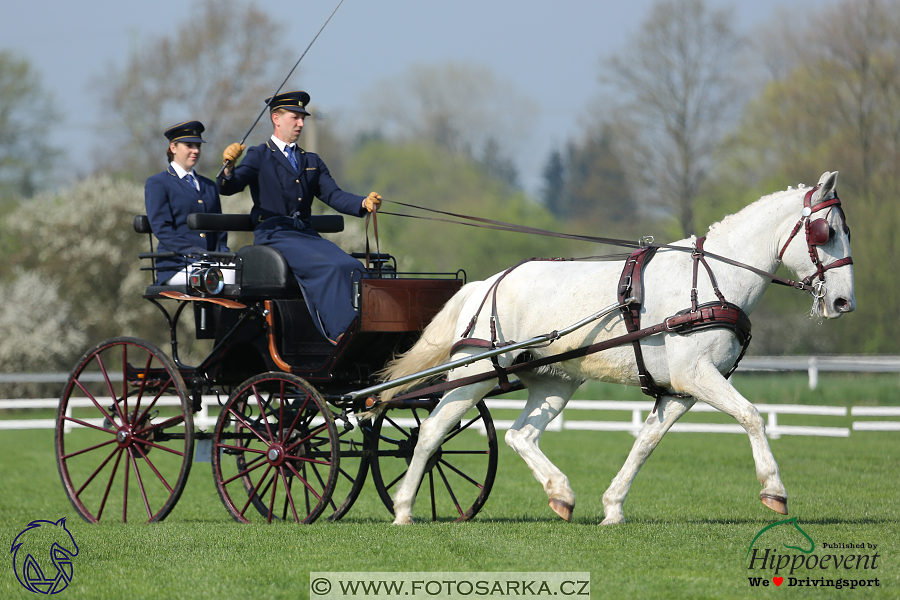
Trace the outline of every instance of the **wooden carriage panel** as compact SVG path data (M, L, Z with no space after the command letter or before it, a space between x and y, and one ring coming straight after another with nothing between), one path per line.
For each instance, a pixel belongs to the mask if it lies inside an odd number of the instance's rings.
M360 285L361 317L361 331L399 332L410 331L421 331L432 319L446 302L463 286L462 279L363 279Z

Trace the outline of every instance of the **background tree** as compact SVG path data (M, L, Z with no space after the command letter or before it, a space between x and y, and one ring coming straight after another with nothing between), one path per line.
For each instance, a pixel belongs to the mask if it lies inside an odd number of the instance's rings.
M451 153L478 159L488 171L511 183L515 183L517 178L509 156L512 149L530 133L529 123L537 109L536 103L509 83L499 78L486 67L464 63L447 63L438 65L416 65L399 77L384 82L378 87L387 91L372 102L367 98L367 114L375 114L382 134L393 140L421 142L434 145Z
M39 78L27 60L18 57L10 51L3 49L0 53L0 201L7 201L11 198L20 196L29 197L44 183L52 182L53 164L60 153L47 143L51 133L47 116L52 114L56 120L61 117L50 93L43 89Z
M500 180L490 177L478 163L470 158L425 143L376 141L368 144L352 157L347 167L348 187L359 189L378 189L386 199L383 210L387 212L433 216L392 204L390 200L455 212L483 216L498 220L550 229L560 229L559 223L542 207ZM470 280L481 279L531 257L569 256L591 254L584 244L573 247L557 239L501 232L384 215L379 220L381 248L397 257L401 270L446 271L466 270Z
M661 0L651 8L650 15L623 53L612 56L604 62L600 80L609 85L615 101L610 106L621 134L618 138L624 164L628 165L634 189L646 190L645 202L667 206L674 211L682 234L694 233L694 204L709 171L714 150L729 116L737 108L739 72L735 62L742 40L733 32L729 11L709 9L702 0Z
M639 207L632 193L626 172L620 160L613 142L614 130L609 124L601 123L589 127L580 139L569 141L564 152L552 151L543 170L544 184L541 193L545 207L559 219L566 221L566 229L574 232L630 239L649 232L646 226L647 219L640 214Z
M117 335L135 335L165 345L168 338L164 322L154 307L140 297L152 278L149 272L139 270L150 262L138 260L138 254L149 250L146 237L135 233L131 225L134 215L143 213L143 186L132 182L113 180L107 177L93 177L58 193L45 192L22 204L0 222L0 253L5 259L0 265L0 304L4 335L0 343L0 357L17 357L2 363L2 370L33 369L43 371L68 371L88 346Z
M540 191L540 197L545 207L556 217L563 218L566 213L564 206L563 193L566 174L563 153L558 149L552 150L542 171L543 184Z
M184 20L172 36L153 40L132 52L124 68L109 78L110 83L99 88L112 118L110 137L118 140L112 153L105 157L103 170L127 175L140 182L165 166L165 140L162 135L165 128L182 120L200 119L208 129L204 137L208 142L198 168L201 173L214 175L221 163L221 150L229 143L240 140L264 106L264 99L271 95L293 65L295 52L279 41L286 38L282 26L253 4L229 3L227 9L212 0L206 0L193 8L190 18ZM264 117L248 143L271 134Z
M613 146L613 135L610 125L602 125L591 131L583 141L569 146L568 153L566 185L565 190L569 206L569 218L585 219L601 225L606 222L606 228L618 228L630 222L636 217L637 207L632 195L625 171Z

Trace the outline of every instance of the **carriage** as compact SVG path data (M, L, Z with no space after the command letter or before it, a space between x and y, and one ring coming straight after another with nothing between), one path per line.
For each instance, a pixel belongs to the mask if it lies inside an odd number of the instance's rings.
M147 340L122 336L98 343L81 357L65 384L58 409L55 439L58 465L66 493L79 515L87 521L155 522L166 518L181 497L194 461L211 462L216 490L231 517L240 522L284 520L309 523L321 516L337 521L352 507L370 472L375 490L390 511L392 489L404 473L415 446L419 422L437 405L438 393L398 403L375 419L358 420L369 397L348 398L346 393L376 384L377 374L394 353L408 349L432 317L465 283L465 273L409 273L399 271L394 257L384 253L356 254L361 267L353 273L353 295L358 317L336 344L325 338L314 325L296 280L280 252L266 246L248 245L235 252L203 255L186 286L150 285L142 296L160 310L169 329L171 350L168 355ZM429 517L468 520L482 507L490 491L497 465L497 440L490 414L481 402L450 434L429 469ZM179 355L179 332L186 313L193 314L195 336L213 345L209 355L194 367L183 363ZM194 214L188 219L191 229L209 231L253 231L249 215ZM321 215L311 218L318 232L341 232L343 216ZM218 260L235 270L235 284L224 285ZM151 235L146 216L134 219L135 232ZM150 251L140 257L152 261L165 254L153 251L151 236Z
M834 319L855 309L849 229L835 189L837 172L825 172L815 187L800 186L766 196L712 226L707 236L666 244L644 243L623 262L532 259L485 280L464 286L465 273L403 273L389 254L360 254L360 266L352 276L357 318L335 345L318 333L284 258L270 247L250 245L224 257L211 252L183 286L149 286L144 296L162 311L171 333L171 358L147 341L128 337L110 339L89 350L76 365L64 389L56 418L57 461L67 495L84 520L160 521L171 511L182 492L194 458L211 461L215 487L228 512L236 521L339 519L352 507L370 471L375 488L397 524L410 523L417 496L430 519L471 520L490 494L497 467L497 436L483 398L520 388L529 390L525 406L504 439L522 457L546 492L551 510L570 521L576 499L565 475L539 450L540 435L586 378L639 385L657 400L624 464L603 497L606 525L624 522L623 503L638 471L668 429L699 399L737 419L749 435L763 505L787 515L787 496L758 410L727 381L751 340L749 314L771 282L810 293L812 317ZM213 350L198 366L183 365L178 355L178 321L190 306L198 338L213 340ZM190 215L188 226L200 230L240 231L253 229L247 215ZM213 260L231 260L237 283L225 286ZM320 217L313 225L323 231L341 229L343 217ZM475 218L501 229L535 233L539 230ZM219 412L213 427L205 412L211 397ZM782 264L799 277L796 281L773 273ZM590 241L635 246L627 241L574 236ZM146 219L137 218L134 229L150 234ZM702 264L709 279L697 278Z

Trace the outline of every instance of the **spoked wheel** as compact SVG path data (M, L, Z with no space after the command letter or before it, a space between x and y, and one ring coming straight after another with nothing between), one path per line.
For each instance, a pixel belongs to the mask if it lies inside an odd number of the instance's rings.
M466 521L472 519L484 505L490 493L496 472L498 451L496 433L489 411L483 402L478 402L446 435L442 444L428 462L417 495L413 514L433 521L444 520ZM425 408L388 409L375 419L371 439L374 446L371 459L372 479L378 493L388 510L393 514L392 495L405 475L416 445L421 422L431 411Z
M239 522L286 520L305 523L312 523L327 509L334 490L339 471L339 443L333 415L318 392L304 380L294 375L274 372L253 376L237 388L224 406L216 424L212 457L213 474L218 493L230 515Z
M328 511L332 511L328 519L332 521L336 521L343 517L350 509L358 497L364 485L369 469L369 450L365 441L371 433L371 422L367 421L359 423L352 414L341 415L334 414L339 441L340 465L336 482L335 490L329 503Z
M173 361L154 345L138 338L120 337L104 341L88 351L79 361L69 378L61 396L56 419L55 443L58 467L66 493L79 515L87 521L155 522L163 520L175 506L186 484L192 461L194 434L190 400L182 378Z

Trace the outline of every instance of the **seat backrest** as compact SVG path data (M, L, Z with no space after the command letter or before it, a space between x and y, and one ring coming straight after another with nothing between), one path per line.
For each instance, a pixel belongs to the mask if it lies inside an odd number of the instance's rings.
M187 222L189 228L193 230L212 231L253 231L254 225L249 214L229 214L195 213L188 215ZM320 233L337 233L344 230L344 221L342 215L313 215L310 219L313 229ZM153 232L147 215L136 215L133 220L133 227L136 233L149 234Z
M241 267L240 283L241 287L241 297L296 297L300 292L299 285L282 254L275 249L265 245L247 245L238 250L237 255L240 259L238 263Z
M249 214L226 214L204 213L196 213L188 215L187 222L189 228L193 230L212 231L253 231L255 226ZM337 233L344 230L344 221L342 215L314 215L310 217L311 228L320 233Z
M152 233L152 229L150 224L149 219L146 215L136 215L133 220L133 227L135 232L141 234L148 234Z

